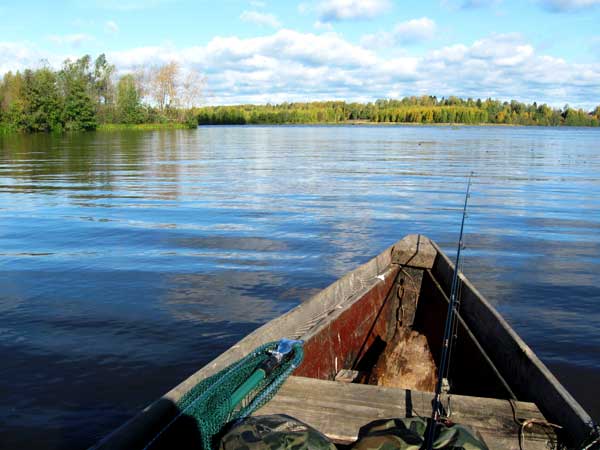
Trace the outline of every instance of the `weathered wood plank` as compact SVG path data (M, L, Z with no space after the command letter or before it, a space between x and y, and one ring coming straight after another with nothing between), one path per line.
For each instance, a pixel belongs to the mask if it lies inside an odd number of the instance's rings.
M437 249L433 246L431 241L425 236L420 234L406 235L406 237L396 244L392 258L392 262L399 265L424 269L432 269L437 254Z
M360 427L374 420L397 417L407 417L407 412L415 416L427 417L430 415L432 394L400 389L358 384L352 384L298 377L290 377L275 397L255 414L268 414L281 413L290 415L309 424L337 442L347 443L356 440ZM490 449L519 450L519 426L516 422L511 405L508 401L453 395L450 400L451 420L469 426L480 432ZM553 434L549 437L545 428L540 426L535 426L525 432L526 449L531 450L552 448ZM517 420L534 419L543 419L542 415L533 403L515 402ZM446 396L443 401L444 406L449 403Z

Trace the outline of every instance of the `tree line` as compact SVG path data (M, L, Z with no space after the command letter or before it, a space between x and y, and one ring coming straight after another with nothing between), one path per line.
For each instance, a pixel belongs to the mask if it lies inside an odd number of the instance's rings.
M49 132L94 130L101 124L133 124L174 122L197 126L197 120L193 110L201 101L204 78L197 72L190 70L183 71L176 62L150 67L141 67L130 73L118 75L115 66L109 63L105 55L101 54L93 62L89 54L76 60L67 59L59 70L53 70L47 63L38 68L6 73L0 81L0 131Z
M300 103L284 103L277 105L243 105L202 107L198 111L198 120L200 124L293 124L367 122L376 123L414 123L431 124L440 123L477 124L537 125L550 126L600 126L600 106L589 112L566 105L561 109L538 103L527 104L513 100L509 102L490 99L464 99L453 96L445 98L438 98L434 96L413 96L397 100L380 100L370 103L348 103L341 101L335 101Z
M468 98L425 96L383 100L367 103L350 103L338 101L252 105L217 106L197 108L201 101L205 79L196 71L182 68L175 62L148 67L140 67L129 73L119 74L102 53L94 60L88 55L76 60L67 59L57 71L45 63L36 69L6 73L0 81L0 131L43 132L93 130L102 124L139 124L176 123L194 127L200 124L295 124L365 122L374 123L436 123L568 126L600 126L600 105L591 112L569 107L555 108L543 104Z

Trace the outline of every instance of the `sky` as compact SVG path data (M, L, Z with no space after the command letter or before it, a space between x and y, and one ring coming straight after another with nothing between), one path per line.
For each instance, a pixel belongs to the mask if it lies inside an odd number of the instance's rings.
M45 61L57 69L66 58L105 53L121 74L144 67L175 61L185 70L194 70L206 76L205 104L269 103L321 100L371 101L381 98L399 98L412 95L456 96L546 103L559 108L566 104L591 109L600 104L600 0L405 0L220 0L98 0L12 1L0 0L0 73L38 67Z

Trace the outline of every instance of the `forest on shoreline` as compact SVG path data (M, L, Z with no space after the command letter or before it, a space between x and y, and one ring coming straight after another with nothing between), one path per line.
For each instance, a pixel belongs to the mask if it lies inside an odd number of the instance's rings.
M206 79L198 72L183 68L175 62L149 67L141 67L132 72L119 75L103 54L92 60L88 54L76 60L66 60L58 71L43 63L39 68L5 73L0 82L0 133L25 132L51 132L103 130L172 128L195 127L199 125L262 124L319 124L376 123L505 125L572 126L600 126L600 105L591 111L569 107L555 108L543 104L487 99L465 99L457 97L413 96L396 99L383 99L368 103L353 103L341 101L323 101L258 105L201 106Z
M221 125L228 124L304 124L349 123L398 123L421 124L468 124L479 125L488 124L534 126L600 126L600 106L589 112L567 106L561 109L551 107L545 104L526 104L513 100L509 102L490 99L464 99L453 96L439 99L434 96L413 96L397 100L378 100L372 103L349 103L338 101L299 103L285 103L278 105L245 105L201 107L197 112L199 124Z

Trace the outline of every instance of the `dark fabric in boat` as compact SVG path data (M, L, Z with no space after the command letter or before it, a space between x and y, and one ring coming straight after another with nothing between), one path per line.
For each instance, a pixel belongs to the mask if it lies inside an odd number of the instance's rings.
M386 419L374 421L362 427L359 433L359 439L356 444L352 446L352 450L420 450L424 443L424 438L427 428L427 421L421 418L406 418L404 419ZM466 427L454 424L448 426L440 423L436 427L436 434L432 449L440 450L489 450L483 438Z
M303 422L289 416L276 414L277 415L254 416L238 421L223 437L220 442L219 450L297 450L336 450L336 446L321 433Z
M253 416L234 423L220 441L219 450L336 450L336 446L321 433L307 424L287 415L274 414L276 415ZM351 450L419 450L423 445L428 422L420 418L406 418L404 419L386 419L374 421L361 428L358 441L351 446ZM441 424L437 425L433 449L440 450L488 450L487 446L480 435L476 434L466 427L454 424L447 425Z

